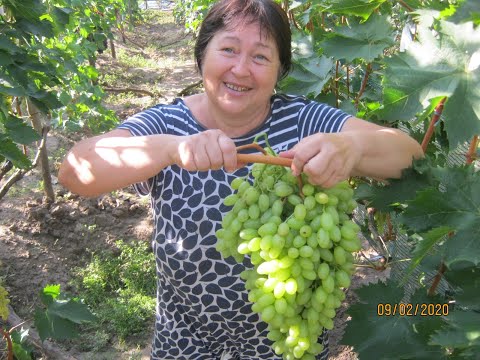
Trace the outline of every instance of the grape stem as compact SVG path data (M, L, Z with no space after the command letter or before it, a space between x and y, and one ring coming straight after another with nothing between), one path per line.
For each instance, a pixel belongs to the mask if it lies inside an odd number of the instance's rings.
M256 143L244 145L236 148L237 152L237 160L238 162L247 163L261 163L271 165L278 165L288 167L292 166L292 159L286 158L276 157L278 156L267 155L266 150ZM259 150L262 154L242 154L238 153L238 152L242 150L249 149L252 148Z

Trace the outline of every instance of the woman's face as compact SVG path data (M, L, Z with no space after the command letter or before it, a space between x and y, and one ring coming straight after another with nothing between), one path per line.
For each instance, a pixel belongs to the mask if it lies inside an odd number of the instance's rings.
M242 116L249 117L265 110L269 103L279 74L280 64L277 46L273 39L265 36L257 23L247 24L243 22L238 22L241 24L230 29L224 29L216 33L209 43L206 49L202 67L202 75L206 93L211 104L223 112L236 116Z

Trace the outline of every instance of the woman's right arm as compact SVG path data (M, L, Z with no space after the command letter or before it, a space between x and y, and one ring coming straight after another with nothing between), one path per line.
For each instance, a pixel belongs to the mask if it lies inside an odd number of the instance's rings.
M58 176L60 183L71 191L80 195L91 197L100 195L135 183L144 181L156 175L165 167L176 164L190 171L202 171L210 169L217 169L224 166L228 172L236 169L235 144L224 133L218 130L211 130L192 136L177 136L164 134L144 136L132 136L129 130L117 129L103 135L83 140L76 144L67 155L60 168Z

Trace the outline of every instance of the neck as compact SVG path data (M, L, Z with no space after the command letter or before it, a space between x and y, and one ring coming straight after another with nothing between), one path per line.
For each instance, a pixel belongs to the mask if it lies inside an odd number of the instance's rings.
M268 101L264 107L255 109L247 113L235 114L227 113L216 107L210 102L206 94L201 94L199 110L195 115L200 123L209 129L218 129L223 131L228 136L232 138L238 137L244 135L258 127L264 122L270 110L270 104Z

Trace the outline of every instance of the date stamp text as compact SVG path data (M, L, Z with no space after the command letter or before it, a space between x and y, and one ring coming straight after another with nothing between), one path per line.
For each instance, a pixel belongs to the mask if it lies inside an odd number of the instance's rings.
M444 316L448 316L449 312L449 304L447 303L444 304L438 303L380 303L377 306L377 316Z

